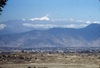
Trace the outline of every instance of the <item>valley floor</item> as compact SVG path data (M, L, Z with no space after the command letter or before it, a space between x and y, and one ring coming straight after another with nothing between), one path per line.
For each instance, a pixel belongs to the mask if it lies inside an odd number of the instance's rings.
M81 63L77 64L66 64L52 63L47 64L49 63L41 63L43 64L36 63L32 63L30 64L9 64L1 65L1 68L99 68L99 66L95 64L79 64Z
M52 53L54 54L42 53L36 53L38 54L32 53L11 53L9 54L0 54L0 68L100 68L100 55L98 52L97 54L91 53L66 53L68 54L64 53L58 53L56 54Z

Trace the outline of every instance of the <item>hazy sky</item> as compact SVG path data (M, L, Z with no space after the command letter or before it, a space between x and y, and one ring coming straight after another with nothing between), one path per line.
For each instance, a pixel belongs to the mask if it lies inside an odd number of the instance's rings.
M1 16L0 17L0 21L3 21L15 19L29 19L37 17L37 18L40 17L47 16L51 19L68 19L83 20L96 21L100 21L100 4L99 0L8 0L7 4L4 9L4 11L3 11Z

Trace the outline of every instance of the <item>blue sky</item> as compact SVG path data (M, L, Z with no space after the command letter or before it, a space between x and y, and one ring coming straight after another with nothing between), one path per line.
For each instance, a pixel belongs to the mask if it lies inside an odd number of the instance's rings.
M40 17L47 16L51 19L68 19L83 20L88 21L86 20L93 21L100 21L100 4L99 0L8 0L7 4L4 9L4 11L3 11L1 16L0 17L0 21L3 21L15 19L28 19L38 17L36 18Z

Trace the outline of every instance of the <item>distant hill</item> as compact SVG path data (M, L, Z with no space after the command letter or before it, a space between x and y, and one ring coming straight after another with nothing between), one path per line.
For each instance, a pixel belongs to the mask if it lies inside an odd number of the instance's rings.
M53 28L46 30L34 30L26 32L20 33L15 33L3 35L0 36L0 47L20 47L25 48L40 47L100 47L100 24L90 24L90 25L84 28L79 29L69 28Z

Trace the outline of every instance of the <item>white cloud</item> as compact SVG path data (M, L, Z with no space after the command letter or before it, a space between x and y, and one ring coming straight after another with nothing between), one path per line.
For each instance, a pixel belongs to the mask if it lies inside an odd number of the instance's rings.
M46 16L39 18L35 18L29 19L33 21L36 20L42 20L40 21L45 20L47 21L50 20L47 15Z
M85 24L69 24L62 27L69 28L82 28L88 26Z
M34 24L28 23L24 23L23 26L36 28L51 28L56 27L56 25L50 24Z
M50 20L54 22L57 21L69 21L73 22L75 20L72 18L68 19L62 18L55 19L57 18L53 19Z
M100 22L99 21L95 21L92 23L96 23L100 24Z
M89 21L86 21L87 24L91 24L93 22Z
M70 21L74 21L74 19L72 18L70 18Z
M23 19L21 20L25 21L27 20Z
M90 24L95 23L100 24L100 22L99 21L95 21L91 22L92 21L86 21L87 24Z
M5 24L0 24L0 30L4 29L6 26Z
M51 19L52 22L63 21L67 21L67 19L62 19L58 18L60 19Z
M87 26L86 24L59 24L61 25L57 24L49 24L51 23L45 24L36 24L28 23L24 23L23 26L33 28L39 28L46 29L59 27L62 28L81 28Z
M75 22L85 22L82 20L78 20Z
M66 19L60 19L62 18L56 19L50 19L49 20L48 15L45 16L40 18L34 18L29 20L35 21L33 20L41 20L41 21L37 23L37 22L30 23L28 22L29 23L24 23L23 26L33 28L54 28L58 27L65 28L83 28L89 25L89 24L96 23L100 23L100 22L96 21L93 22L88 20L87 21L83 20L75 20L72 18L68 19L70 20ZM49 22L48 23L46 22L47 23L43 22L45 23L41 22L43 23L40 22L45 20ZM23 18L23 20L24 20L24 19Z

